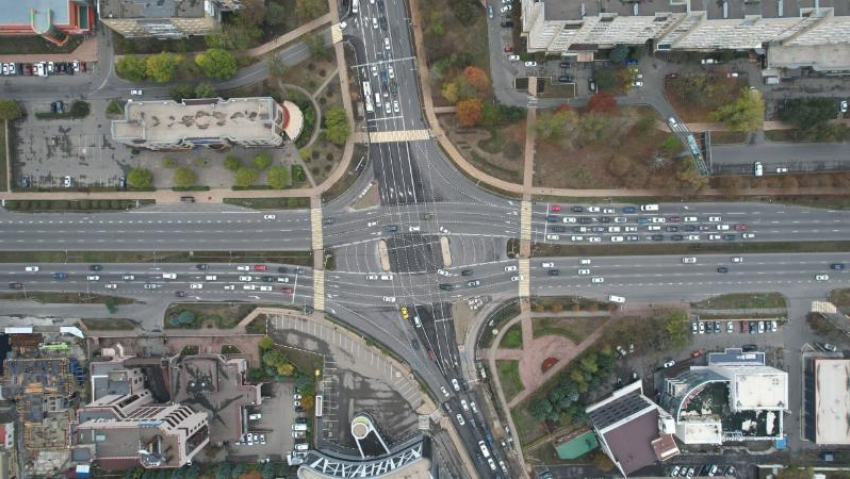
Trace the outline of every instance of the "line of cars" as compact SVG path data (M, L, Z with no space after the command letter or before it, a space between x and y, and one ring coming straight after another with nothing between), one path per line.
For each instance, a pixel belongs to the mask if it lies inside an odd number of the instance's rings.
M735 332L735 323L738 323L739 333L758 334L768 332L776 332L778 329L778 321L772 320L746 321L748 320L735 321L731 320L727 321L712 321L693 321L691 329L692 334L719 334L725 331L730 334ZM725 327L721 324L725 322Z
M76 60L69 62L52 62L54 61L31 63L4 63L0 64L0 68L2 68L2 75L7 76L13 76L17 75L46 77L55 74L66 74L73 75L73 74L87 71L88 67L86 63Z
M511 273L510 279L513 283L519 281L524 278L517 273L518 269L517 265L509 265L504 268L505 272ZM446 291L453 291L457 288L457 284L447 283L441 283L439 286L440 289ZM480 286L483 282L479 279L473 279L466 281L466 287L473 288ZM474 275L474 269L465 269L461 271L461 276L469 277ZM451 274L444 270L438 270L438 274L442 276L450 276Z
M686 465L673 465L667 472L667 477L713 477L718 476L735 477L736 469L734 466L730 465L705 464L692 466Z

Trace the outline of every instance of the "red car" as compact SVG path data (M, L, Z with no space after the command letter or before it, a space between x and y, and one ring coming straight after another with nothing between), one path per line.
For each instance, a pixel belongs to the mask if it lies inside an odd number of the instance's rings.
M265 265L254 265L254 270L257 271L265 271L267 270L267 266Z
M748 225L742 223L740 224L736 224L734 228L738 231L744 231L748 230Z
M281 291L281 293L286 294L292 294L293 292L292 288L282 288Z
M550 207L550 211L553 212L560 212L561 210L561 206L557 205L551 205Z
M679 222L681 221L681 217L679 216L672 216L667 219L671 222Z
M507 52L512 52L512 46L510 45L505 45L504 47L504 51Z

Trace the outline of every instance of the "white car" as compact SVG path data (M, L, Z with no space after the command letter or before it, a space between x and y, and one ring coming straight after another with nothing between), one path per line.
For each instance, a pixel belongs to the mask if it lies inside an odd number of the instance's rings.
M637 226L628 225L630 226L623 226L624 232L637 232L638 230Z
M570 238L570 240L576 242L580 241L584 241L584 237L580 235L572 235Z
M581 259L579 264L584 265L590 265L592 261L591 259Z
M467 402L465 399L461 399L461 405L464 411L469 411L469 407Z
M682 259L682 263L687 264L695 264L697 261L696 257L683 257Z
M437 272L438 275L443 276L447 276L445 277L451 276L451 273L443 269L439 269Z
M575 223L577 222L577 218L575 217L564 217L562 221L565 223Z
M378 280L378 275L376 274L371 274L367 275L367 280Z
M524 62L524 64L525 67L536 67L537 65L538 64L534 61L528 61Z
M595 206L589 206L587 209L588 212L593 213L597 213L601 212L601 209L599 207Z
M385 296L382 298L384 302L394 303L396 302L396 298L391 296Z
M216 281L217 279L217 275L205 275L205 281Z
M239 281L248 282L252 281L252 276L244 275L243 276L239 276Z
M700 240L700 236L696 234L691 234L693 235L688 235L687 238L688 241L698 241Z
M470 406L473 412L473 413L477 414L478 412L478 410L475 402L474 401L470 401Z
M259 287L260 291L267 292L273 291L272 290L272 286L264 285L262 285Z
M617 233L621 232L621 227L619 226L612 226L608 227L608 232L611 233Z
M520 60L520 56L517 54L512 54L508 56L508 60L511 61L518 61Z
M600 283L604 283L604 278L602 277L593 277L591 280L592 283L596 284Z
M671 361L666 362L663 364L663 368L669 368L675 365L676 364L674 360L669 360Z
M371 67L372 75L377 77L378 75L378 70L377 65L372 65Z
M126 274L122 276L122 279L126 281L133 281L135 278L135 276L131 274Z
M502 13L506 13L510 11L511 11L512 8L511 5L505 5L500 8L500 12Z
M418 232L420 231L420 227L418 226L410 226L409 228L409 232Z
M718 231L726 231L730 229L730 226L726 224L719 224L715 226Z
M100 277L97 275L91 275L87 276L87 281L99 281Z
M256 290L256 285L250 284L247 284L243 285L243 290L249 291L253 291Z
M709 223L710 222L721 222L721 217L717 216L712 216L708 218Z
M380 277L381 280L386 281L391 281L393 278L392 274L381 274Z
M384 46L385 50L390 50L391 48L390 39L388 38L384 38Z
M69 188L72 187L73 183L71 176L65 176L63 180L63 185L65 188Z
M449 397L449 393L448 392L444 386L440 386L440 389L444 396L445 397Z
M373 29L378 29L378 21L377 17L373 17L372 20L372 25Z
M696 222L698 221L698 217L694 216L687 216L683 218L684 223L685 222Z
M466 424L464 419L462 415L459 413L457 413L456 416L458 423L460 426L464 426Z
M400 108L399 104L397 100L393 100L392 104L393 106L393 111L394 113L398 113L400 112Z
M288 283L290 282L290 278L281 276L282 277L277 277L277 282L282 283Z
M624 223L628 221L626 217L615 217L614 220L615 223Z
M40 269L40 267L38 266L29 266L25 267L25 269L26 272L38 272Z
M452 386L456 392L460 392L460 386L458 381L455 377L451 380Z
M504 270L507 272L517 271L518 269L519 268L515 265L507 265L509 266L505 266Z
M388 75L390 79L394 79L394 67L392 66L388 66Z
M224 290L231 291L235 290L235 285L230 284L228 285L224 285Z
M555 263L553 262L545 262L541 264L541 267L546 268L553 268L555 267Z
M139 89L132 89L130 93L132 97L133 96L142 96L143 94L143 90Z
M742 233L742 238L745 239L752 239L756 236L752 233L744 233L743 235Z
M199 283L193 283L191 284L190 285L190 289L201 289L203 288L203 284Z
M665 223L667 218L655 216L657 217L652 217L651 220L652 223Z
M625 241L623 236L612 236L610 239L611 242L616 243Z
M590 269L579 269L578 271L578 275L582 275L582 276L586 275L590 275L591 271Z
M615 214L616 212L616 210L612 208L604 208L602 212L604 213L602 214Z
M720 240L722 236L714 234L710 234L708 237L708 239L713 241L714 240Z
M560 236L556 234L547 234L546 237L547 240L554 241L558 241L560 238Z
M276 215L272 214L267 214L262 217L266 220L274 220L276 219Z
M646 227L648 231L661 231L661 226L657 225L650 225Z
M107 289L113 290L117 289L118 285L115 283L109 283L105 285L106 290Z
M250 266L246 265L239 265L241 266L237 266L237 271L249 271L251 270Z
M741 263L743 262L743 258L741 257L732 257L731 260L732 263Z
M677 126L677 122L674 117L669 117L668 119L668 123L671 128L675 128Z
M514 282L519 281L522 277L523 276L516 275L511 277L511 281Z
M823 274L819 274L821 275L816 275L815 278L816 281L828 281L829 279L829 275Z
M165 279L177 279L177 274L175 273L162 273L162 278Z
M593 237L589 237L588 240L591 243L600 243L602 240L602 238L597 236L591 236Z
M391 104L388 100L384 105L384 110L387 115L391 114L392 110L391 108Z

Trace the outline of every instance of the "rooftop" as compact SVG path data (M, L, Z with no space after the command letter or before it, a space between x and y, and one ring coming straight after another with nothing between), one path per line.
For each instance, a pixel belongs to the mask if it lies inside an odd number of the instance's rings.
M627 475L658 460L651 441L658 437L658 424L659 414L657 408L647 412L609 431L604 433L605 441L622 468L624 474Z
M816 444L850 444L850 383L850 360L838 359L816 359L815 364Z
M690 11L706 11L708 19L724 19L722 2L711 0L687 0L673 5L666 1L650 1L644 0L636 2L616 0L545 0L545 15L547 20L580 20L584 9L584 16L597 16L602 13L615 13L621 16L635 16L634 9L636 4L638 16L652 16L662 13L688 13L687 3L690 2ZM800 9L814 8L815 0L763 0L756 2L741 0L728 0L727 5L727 19L742 19L748 16L758 15L764 18L792 18L800 16ZM817 0L819 8L835 8L835 15L841 16L850 15L850 3L838 0ZM780 4L782 11L780 16Z
M599 430L604 430L636 414L649 408L654 408L653 404L639 392L630 392L630 393L620 397L613 401L609 402L601 407L592 410L588 410L589 417L595 428Z
M787 373L768 367L747 367L734 374L733 383L733 395L731 399L734 401L733 408L737 410L784 409L788 408L787 399L788 392Z
M749 352L745 353L741 348L726 348L724 352L710 352L708 355L708 363L720 365L735 365L748 364L765 365L765 352Z
M102 18L147 18L151 19L164 18L191 18L204 17L204 0L99 0L99 12Z
M69 21L69 14L70 0L17 0L15 1L3 2L3 7L0 11L0 25L31 25L31 14L35 13L37 17L43 17L50 11L51 19L53 24L67 24Z

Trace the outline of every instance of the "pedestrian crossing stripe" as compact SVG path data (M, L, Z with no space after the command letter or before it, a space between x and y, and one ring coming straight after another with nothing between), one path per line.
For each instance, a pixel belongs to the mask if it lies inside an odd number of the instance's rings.
M520 276L519 285L519 297L526 297L530 296L530 262L528 258L518 259L519 272Z
M532 206L530 201L522 201L521 206L520 218L521 222L520 226L521 228L521 240L526 241L531 241L531 221L532 217L531 206Z
M323 250L323 232L322 228L323 224L322 219L322 211L320 207L318 208L312 208L311 211L312 244L312 250Z
M343 38L343 34L339 24L335 24L337 25L332 25L331 29L332 41L335 44L341 42Z
M402 142L407 141L422 141L430 139L431 135L429 130L404 130L398 131L375 132L370 134L370 143L376 143Z
M324 270L314 270L313 273L314 282L313 289L314 293L313 304L314 309L318 311L324 311L325 307Z

